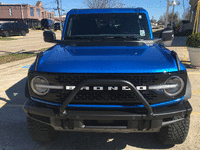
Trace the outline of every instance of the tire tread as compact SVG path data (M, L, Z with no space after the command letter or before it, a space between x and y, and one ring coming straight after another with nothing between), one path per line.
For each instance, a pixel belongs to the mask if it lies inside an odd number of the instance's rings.
M27 118L27 123L28 131L30 135L33 140L41 143L45 143L53 141L59 136L59 132L54 130L53 127L50 126L39 122L32 119L28 117Z
M187 118L181 121L170 125L165 127L161 128L160 132L158 134L158 139L162 142L160 143L173 145L176 144L180 144L184 142L187 136L189 130L189 126L190 120L191 119ZM174 120L183 118L183 116L177 116L173 118L175 119Z

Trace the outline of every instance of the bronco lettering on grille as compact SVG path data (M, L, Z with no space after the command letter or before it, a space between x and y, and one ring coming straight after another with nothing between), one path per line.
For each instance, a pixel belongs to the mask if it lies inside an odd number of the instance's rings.
M109 86L106 88L102 86L93 86L92 88L88 86L84 86L80 89L83 90L96 90L94 91L101 90L119 90L119 87L117 86ZM137 90L147 90L147 87L145 86L136 86ZM66 90L74 90L76 86L66 86ZM121 90L132 90L127 86L121 86Z

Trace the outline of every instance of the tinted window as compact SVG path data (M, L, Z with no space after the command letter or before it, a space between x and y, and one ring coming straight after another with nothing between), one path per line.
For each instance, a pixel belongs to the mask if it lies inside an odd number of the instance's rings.
M144 13L121 13L115 14L110 13L108 14L86 14L70 15L65 35L65 39L71 36L111 36L115 35L122 36L131 35L136 36L141 38L150 39L149 27L148 24L146 16Z
M3 23L2 26L9 26L9 23Z
M49 25L52 25L53 23L53 21L49 20L48 20Z

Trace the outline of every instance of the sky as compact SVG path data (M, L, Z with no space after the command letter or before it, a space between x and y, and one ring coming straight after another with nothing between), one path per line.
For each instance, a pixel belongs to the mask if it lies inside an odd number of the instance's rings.
M162 14L166 13L167 5L167 0L121 0L123 3L125 8L126 7L142 7L147 10L147 11L151 20L153 15L154 19L159 20L160 15L164 15ZM62 0L62 9L66 11L62 11L62 15L63 13L67 13L70 9L78 8L77 9L83 8L81 9L87 8L83 2L85 1L83 0ZM55 15L58 15L58 11L54 10L53 9L53 8L57 8L57 5L56 0L41 0L46 11L55 11ZM36 5L37 0L0 0L0 2L2 2L6 4L23 4ZM180 0L180 4L178 7L176 4L175 8L175 12L178 11L180 15L180 17L182 17L181 14L182 15L184 11L183 6L183 0ZM184 0L185 2L185 8L186 8L191 5L189 5L189 0ZM171 11L172 11L172 6L168 9ZM179 0L175 0L177 1Z

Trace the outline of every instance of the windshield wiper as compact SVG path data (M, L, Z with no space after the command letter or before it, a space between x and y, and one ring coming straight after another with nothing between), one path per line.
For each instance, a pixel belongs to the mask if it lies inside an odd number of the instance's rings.
M140 37L132 36L106 36L102 38L113 39L124 39L127 40L125 39L133 40L137 40L138 42L139 38Z
M65 40L70 39L87 39L92 40L94 39L89 36L69 36L71 37L66 37Z
M106 39L119 39L130 40L139 41L139 37L135 36L69 36L71 37L66 37L65 40L70 39L87 39L92 41Z

